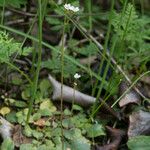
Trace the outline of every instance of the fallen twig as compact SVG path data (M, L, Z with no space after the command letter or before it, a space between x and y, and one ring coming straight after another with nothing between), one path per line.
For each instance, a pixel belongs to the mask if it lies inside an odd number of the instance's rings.
M96 99L96 98L82 93L68 86L64 85L63 86L63 93L62 91L63 100L70 103L74 103L73 102L80 105L84 107L92 106L95 103ZM61 98L61 83L60 83L54 79L50 74L48 77L53 87L53 92L52 99L55 100L60 100ZM120 115L111 108L105 103L101 100L99 100L103 103L102 108L103 109L105 110L114 116L118 119L120 120Z

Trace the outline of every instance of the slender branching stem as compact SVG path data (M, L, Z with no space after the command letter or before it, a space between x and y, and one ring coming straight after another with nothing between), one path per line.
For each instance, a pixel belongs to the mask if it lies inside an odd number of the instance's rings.
M29 103L29 109L27 117L27 124L29 120L32 112L34 100L35 100L37 88L39 75L41 63L42 49L42 22L43 24L42 15L42 1L40 0L38 0L39 10L39 18L38 22L39 20L38 25L39 23L38 32L39 41L38 46L38 59L36 73L35 75L33 84L32 89L32 95L31 99Z

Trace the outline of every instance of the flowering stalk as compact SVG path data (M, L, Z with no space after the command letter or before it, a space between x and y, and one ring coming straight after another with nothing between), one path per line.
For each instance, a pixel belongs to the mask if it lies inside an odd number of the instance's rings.
M61 105L60 103L61 107L60 105L61 109L61 114L60 118L61 122L61 127L62 141L62 150L64 150L64 139L63 134L64 136L63 131L63 127L62 123L63 119L63 86L64 78L63 80L64 76L64 37L65 33L66 25L68 22L67 17L66 19L66 15L65 14L64 20L64 24L62 36L62 40L61 53L61 90L60 88L61 94L61 99L60 97L61 101ZM70 11L75 12L79 11L79 8L77 7L75 7L69 4L65 4L64 7L67 11Z
M76 7L70 4L65 4L64 7L66 10L74 12L78 12L79 11L79 7Z
M73 97L72 106L71 113L73 113L73 107L75 100L75 93L77 85L77 78L78 80L81 76L81 75L77 73L74 75L75 81L74 82L73 93Z

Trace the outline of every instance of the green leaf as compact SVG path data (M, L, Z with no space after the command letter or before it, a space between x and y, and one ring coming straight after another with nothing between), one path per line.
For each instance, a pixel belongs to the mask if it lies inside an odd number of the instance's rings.
M83 142L83 141L79 139L76 139L72 141L71 144L71 150L91 150L90 145L89 143Z
M150 148L150 136L144 136L140 135L142 136L138 136L130 138L127 143L129 149L132 150L149 150Z
M39 113L35 113L32 117L34 121L36 121L40 119L41 118L41 114Z
M15 41L14 39L9 37L9 35L5 32L0 31L0 62L8 62L10 61L10 57L16 53L19 55L22 55L22 50L21 43L19 43L15 42ZM18 79L16 80L18 80L17 83L17 84L21 82L22 81Z
M67 108L64 110L64 115L69 116L72 114L70 110Z
M74 127L74 125L69 118L65 118L67 119L63 119L62 124L64 128L69 128Z
M33 48L31 47L24 47L20 54L20 55L24 56L28 56L33 50Z
M44 99L42 103L41 102L40 107L41 111L43 109L49 109L52 113L56 111L57 109L56 108L50 100L51 99L46 98L48 99Z
M43 133L39 132L35 130L32 130L32 132L33 136L37 139L41 139L43 137Z
M16 85L21 85L22 84L22 80L20 74L18 74L14 73L12 76L12 80L11 78L13 84Z
M52 17L46 17L46 20L49 24L54 25L60 25L61 24L62 26L63 22L64 21L60 21L60 19Z
M0 114L4 116L9 113L10 113L10 108L8 107L4 107L0 108Z
M19 100L21 101L10 98L7 98L8 103L9 101L10 106L13 106L22 108L27 107L27 104L23 101Z
M17 120L19 124L25 125L26 123L27 116L28 110L28 108L27 108L23 109L23 110L16 113ZM34 122L33 121L33 117L31 116L29 120L30 123Z
M81 106L74 104L73 106L73 110L82 111L83 111L83 108Z
M8 138L4 140L1 146L1 150L14 150L14 145L13 141L9 138Z
M40 82L39 89L40 87L41 96L44 97L48 96L49 92L48 94L49 91L48 90L50 86L50 81L49 83L48 79L44 79Z
M26 125L24 129L24 133L27 137L31 137L32 135L32 130L29 125Z
M74 114L74 116L70 118L72 123L76 126L74 127L80 128L84 128L86 123L88 123L88 119L87 119L85 114L83 114L79 113L79 114L75 116Z
M45 144L50 147L52 147L50 148L54 147L54 143L50 140L45 139Z
M36 150L38 149L31 144L23 144L20 146L20 150Z
M93 137L97 137L100 136L105 135L104 129L103 129L102 125L98 124L93 124L95 125L91 125L88 129L87 127L87 136L91 138Z
M61 128L55 128L52 132L53 137L54 136L58 136L57 137L61 136Z
M8 122L16 123L17 121L16 112L12 112L6 115L6 120L10 121Z
M25 5L26 4L26 0L5 0L5 5L10 6L17 8L20 8L21 5ZM4 2L4 0L0 0L0 6L3 6Z
M24 92L23 90L21 94L22 98L22 99L27 100L30 98L31 94L31 90L28 86L27 88L25 88Z
M38 110L38 113L42 114L40 115L43 116L52 116L52 113L50 109L46 108Z
M96 55L98 52L99 51L97 47L94 43L90 43L90 44L84 47L80 48L75 47L71 47L73 50L80 54L87 56Z

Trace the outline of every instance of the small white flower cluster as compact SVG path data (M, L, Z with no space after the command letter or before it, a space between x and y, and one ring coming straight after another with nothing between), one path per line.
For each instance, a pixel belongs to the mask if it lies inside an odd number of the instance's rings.
M74 76L75 79L78 79L82 76L80 74L76 73Z
M79 7L75 7L70 4L65 4L64 7L65 9L70 11L77 12L79 11Z

